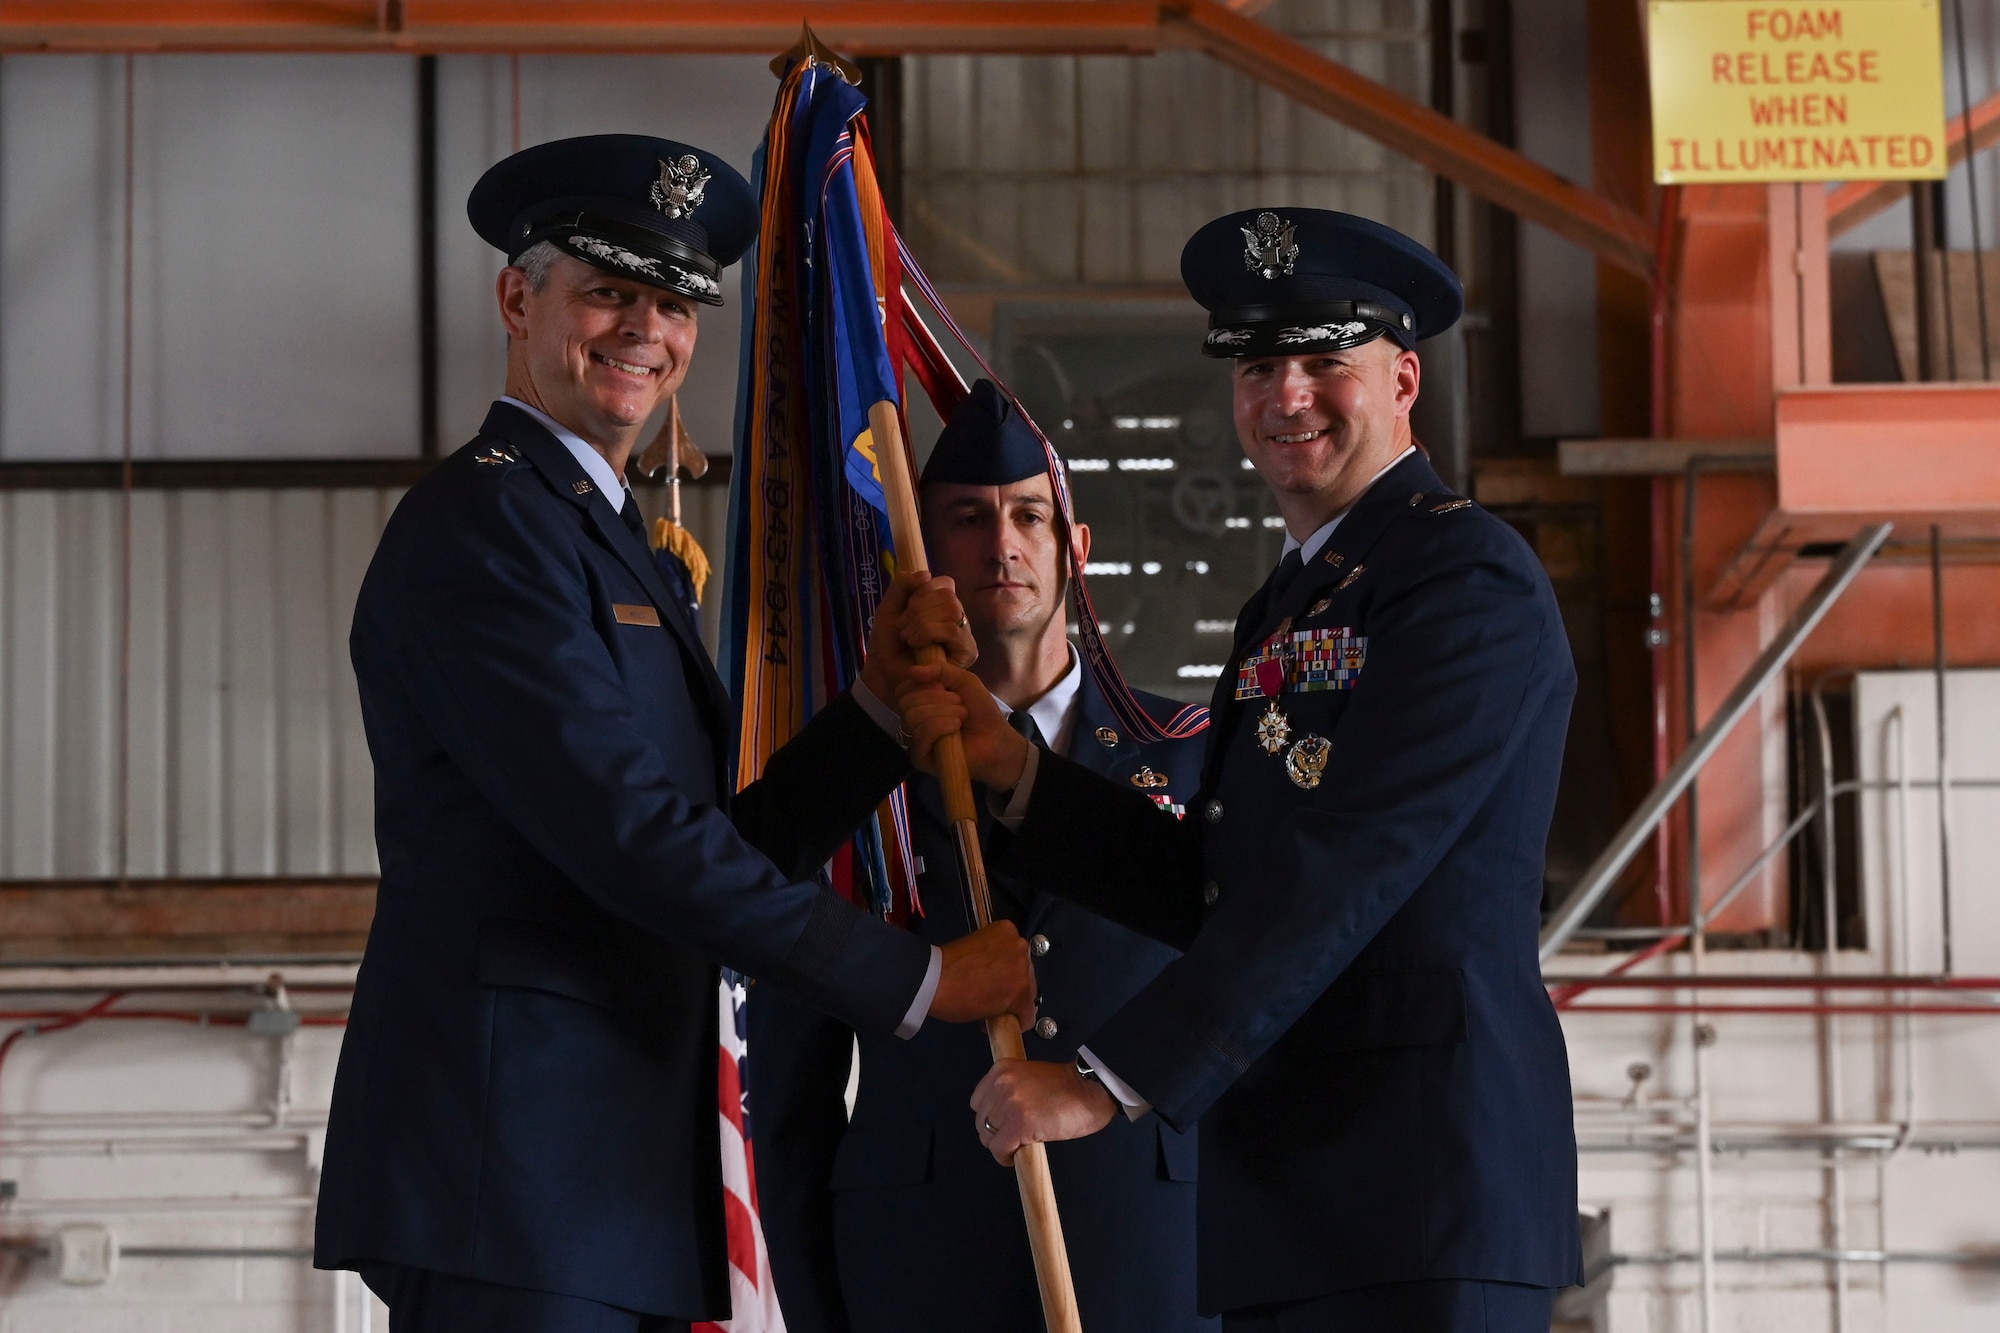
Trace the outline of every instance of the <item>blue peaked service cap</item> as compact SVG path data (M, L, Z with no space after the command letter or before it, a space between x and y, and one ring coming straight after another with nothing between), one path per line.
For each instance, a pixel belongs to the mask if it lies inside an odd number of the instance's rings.
M1390 227L1347 213L1307 208L1251 209L1216 219L1198 230L1183 249L1180 270L1190 294L1211 313L1203 354L1221 359L1289 355L1353 347L1386 335L1406 349L1451 327L1463 313L1463 288L1456 274L1430 250Z
M953 412L937 440L921 475L922 485L935 482L980 486L1000 486L1047 474L1048 462L1044 445L1013 402L990 381L982 378L973 384L967 398Z
M543 240L590 266L714 305L722 305L721 270L741 257L756 237L760 220L756 197L742 175L715 154L676 141L639 135L596 135L553 141L522 150L491 167L474 186L466 207L475 232L513 260Z

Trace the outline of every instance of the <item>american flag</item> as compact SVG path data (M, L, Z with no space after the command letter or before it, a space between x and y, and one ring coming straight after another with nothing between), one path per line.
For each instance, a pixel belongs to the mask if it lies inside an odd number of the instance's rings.
M724 968L720 979L719 1066L719 1121L732 1309L731 1320L694 1324L692 1333L784 1333L785 1326L772 1282L768 1255L759 1220L749 1118L746 1105L745 978L740 974Z

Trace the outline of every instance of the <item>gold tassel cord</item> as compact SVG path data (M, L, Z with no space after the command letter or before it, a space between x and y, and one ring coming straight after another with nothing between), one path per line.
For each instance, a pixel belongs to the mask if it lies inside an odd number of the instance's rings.
M678 557L687 568L697 602L701 602L705 584L712 571L710 560L691 532L669 518L663 517L655 520L652 535L652 545L655 550L665 550Z

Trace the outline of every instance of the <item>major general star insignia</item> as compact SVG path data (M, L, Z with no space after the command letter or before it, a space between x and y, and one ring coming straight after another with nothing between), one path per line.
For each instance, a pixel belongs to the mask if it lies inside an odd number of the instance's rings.
M1366 565L1357 565L1347 575L1337 587L1335 591L1344 590L1355 582L1365 570Z
M1470 506L1474 502L1468 498L1458 497L1435 506L1429 511L1433 514L1442 514L1456 511Z
M519 455L509 448L501 445L489 445L474 455L473 461L478 464L499 466L519 461Z
M1291 724L1276 700L1272 699L1256 724L1255 733L1258 743L1267 754L1275 755L1284 749L1291 733Z
M1302 789L1311 790L1319 785L1326 767L1330 750L1330 742L1316 735L1309 734L1293 745L1285 759L1286 771L1293 783Z
M1136 787L1143 789L1165 788L1169 782L1168 776L1153 770L1148 766L1143 766L1130 777L1130 782Z

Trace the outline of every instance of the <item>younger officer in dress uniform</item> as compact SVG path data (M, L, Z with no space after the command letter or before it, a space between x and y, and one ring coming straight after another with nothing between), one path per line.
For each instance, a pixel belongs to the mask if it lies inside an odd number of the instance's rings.
M1016 1181L988 1155L964 1118L965 1101L992 1061L982 1032L930 1027L908 1043L862 1033L858 1095L850 1122L843 1101L855 1035L847 1025L808 1011L760 987L750 1000L749 1067L762 1221L789 1333L1021 1333L1041 1327L1039 1295ZM1146 816L1166 835L1200 774L1201 737L1142 744L1125 733L1064 633L1069 549L1088 553L1088 527L1065 532L1038 437L994 385L982 379L944 429L921 477L921 502L931 567L959 587L981 653L975 671L1019 725L1083 769L1149 799ZM1092 1333L1192 1333L1215 1325L1194 1312L1195 1143L1192 1129L1152 1117L1050 1149L1051 1164L1083 1326ZM1158 973L1175 952L1005 874L992 878L993 909L1030 936L1042 991L1040 1021L1025 1041L1031 1058L1072 1062L1079 1043ZM912 787L913 841L924 866L915 936L948 941L970 930L970 907L936 780L923 779ZM1138 701L1163 725L1185 705L1142 693Z
M1369 220L1312 209L1272 209L1225 216L1195 234L1182 256L1188 288L1211 313L1207 354L1231 357L1238 436L1287 520L1286 556L1241 613L1190 818L1164 838L1143 803L1053 753L1027 753L967 686L937 725L910 710L917 754L963 710L975 771L1024 816L995 868L1059 892L1186 950L1084 1045L1094 1079L1058 1063L1016 1062L995 1068L973 1098L974 1117L1003 1161L1024 1141L1069 1138L1144 1113L1202 1130L1199 1303L1231 1333L1546 1333L1556 1288L1580 1280L1572 1111L1565 1046L1536 961L1544 853L1575 679L1561 618L1536 557L1508 526L1442 486L1409 434L1420 371L1413 345L1455 321L1463 300L1455 276L1422 246Z
M510 258L497 283L509 340L507 390L476 437L412 488L388 524L359 596L351 645L375 775L381 886L334 1087L317 1220L316 1264L357 1270L390 1307L393 1333L663 1333L730 1315L717 1108L718 959L885 1040L1010 1009L1031 1022L1033 986L1025 943L1009 924L939 948L870 918L809 879L909 769L905 755L851 697L834 701L738 796L726 780L733 711L685 608L660 579L621 472L641 428L685 377L700 305L720 303L719 274L752 240L758 215L748 185L713 155L668 140L604 135L532 147L488 171L468 204L475 229ZM946 579L893 588L874 629L863 684L892 699L917 643L946 642L967 662L973 649Z

